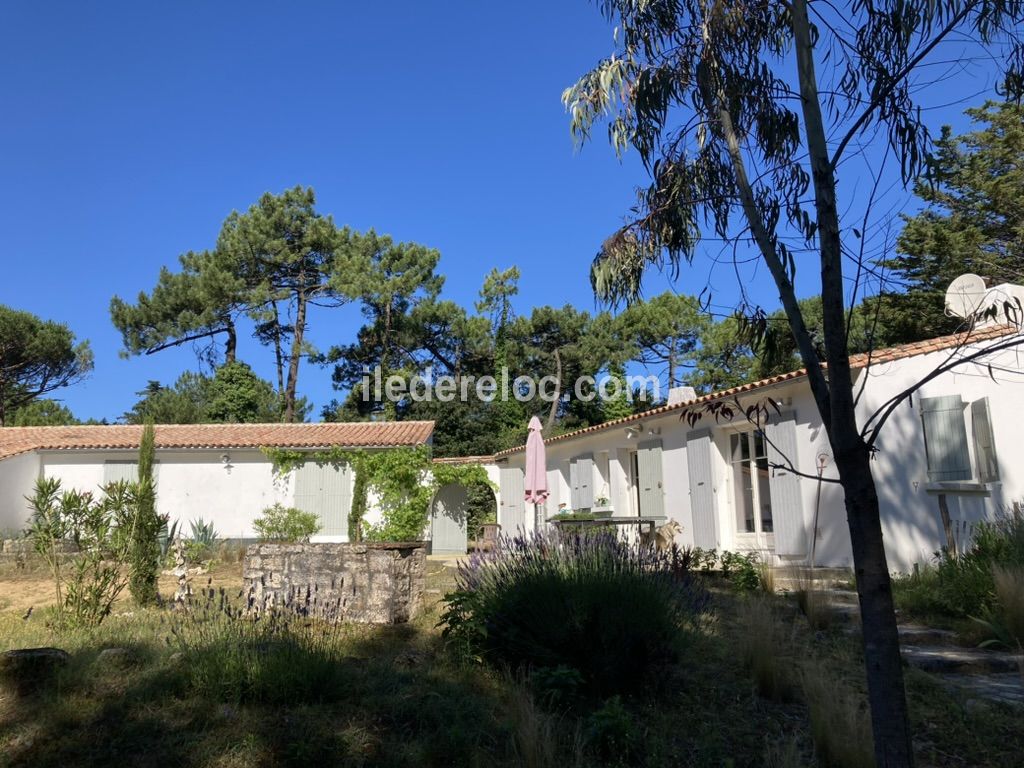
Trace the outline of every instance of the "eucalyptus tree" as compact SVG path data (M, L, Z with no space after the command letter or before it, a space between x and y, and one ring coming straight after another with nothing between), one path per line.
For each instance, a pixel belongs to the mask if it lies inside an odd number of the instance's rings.
M72 330L62 323L44 320L31 313L0 305L0 427L5 426L11 416L40 397L79 382L88 376L93 367L93 356L88 341L77 341Z
M943 63L951 78L964 71L958 65L978 52L1004 64L999 87L1016 98L1021 94L1024 48L1016 35L1024 18L1024 3L993 0L855 2L841 9L823 1L743 2L736 0L600 0L600 9L616 28L614 52L564 93L574 136L585 141L597 121L609 118L609 139L617 151L635 147L652 177L629 221L605 241L592 266L592 282L599 297L611 302L635 298L646 266L675 266L694 257L706 229L734 251L737 261L753 256L771 274L828 438L845 498L861 610L863 642L877 765L912 766L913 757L896 623L871 461L878 432L891 409L858 424L847 337L847 279L861 277L865 259L856 242L865 232L861 207L855 221L845 218L854 181L845 178L862 170L848 161L872 145L896 158L904 184L923 172L931 141L919 107L924 67ZM819 281L823 307L821 351L816 346L799 305L795 283L798 268L812 268Z

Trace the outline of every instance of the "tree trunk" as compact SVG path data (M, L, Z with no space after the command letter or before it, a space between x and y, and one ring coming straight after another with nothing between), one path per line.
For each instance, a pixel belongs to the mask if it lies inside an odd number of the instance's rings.
M293 334L292 348L289 363L288 376L285 394L285 407L283 417L283 421L290 423L294 421L298 371L306 321L307 299L304 291L300 289L297 296L296 316Z
M668 368L669 390L676 386L676 373L677 365L675 349L675 341L673 338L671 349L668 356Z
M844 491L859 596L866 672L877 768L910 768L914 762L897 627L882 531L877 491L871 471L871 453L858 428L848 349L840 230L835 178L821 110L813 54L813 41L806 0L792 0L791 17L806 142L815 199L816 231L820 252L825 357L828 365L828 403L819 405ZM802 353L808 369L813 361Z
M545 429L550 430L554 423L557 413L558 406L561 395L562 369L560 354L558 348L555 348L554 353L556 368L555 376L556 380L556 395L552 402L550 407Z
M913 765L913 755L896 618L881 526L879 503L868 452L864 450L842 460L837 455L837 466L845 493L848 521L854 560L862 626L862 638L876 762L879 768L905 768Z
M237 338L236 329L233 321L228 319L225 329L227 336L225 344L225 364L235 362L236 358Z
M274 317L274 347L277 381L279 397L283 395L285 388L283 359L281 335L280 314L276 300L272 302Z

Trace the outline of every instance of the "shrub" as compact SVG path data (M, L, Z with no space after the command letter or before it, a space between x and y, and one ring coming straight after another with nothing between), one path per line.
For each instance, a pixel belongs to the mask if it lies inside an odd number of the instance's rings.
M670 553L662 553L606 535L573 536L537 533L529 537L503 538L494 553L478 553L459 566L454 593L448 595L443 620L448 645L460 654L511 669L564 668L578 671L587 694L601 698L641 688L656 667L676 660L687 632L707 606L708 592Z
M209 559L213 554L218 538L213 522L207 522L201 517L190 521L191 537L185 543L187 558L192 562L198 562Z
M758 555L754 552L743 554L724 551L721 556L721 565L723 574L727 577L736 590L742 592L749 592L761 589L761 573L758 566Z
M913 613L928 614L942 614L961 618L992 616L998 603L994 569L1011 569L1024 568L1024 515L1017 509L990 523L981 523L976 527L972 544L968 550L957 556L945 551L939 554L935 566L917 569L913 574L898 578L893 584L898 607Z
M127 584L124 566L130 541L126 533L134 515L135 503L132 485L124 482L107 485L104 500L96 500L89 492L61 491L61 482L53 477L37 480L34 495L28 499L34 514L26 533L51 572L56 592L56 615L59 628L99 625L110 612L113 604ZM73 559L65 560L62 544L68 540L77 541L78 553Z
M989 613L989 618L980 622L989 629L993 638L986 644L999 644L1015 650L1024 647L1024 568L1013 568L994 566L992 572L996 595L996 603Z
M630 764L638 761L643 743L639 727L631 713L627 710L619 696L613 696L600 707L588 715L584 723L583 736L585 745L589 751L604 762L614 758L617 764Z
M305 512L293 507L284 507L281 503L277 503L264 509L262 516L256 519L253 525L260 539L264 541L297 542L306 542L321 529L317 514L310 512Z

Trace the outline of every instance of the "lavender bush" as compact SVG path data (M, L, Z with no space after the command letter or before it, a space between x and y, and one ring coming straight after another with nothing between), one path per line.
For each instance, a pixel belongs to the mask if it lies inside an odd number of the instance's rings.
M708 591L689 569L689 559L680 551L658 552L651 548L622 541L613 534L567 535L561 534L504 537L494 552L476 554L459 568L455 590L446 597L447 606L442 618L445 639L457 654L497 666L525 670L566 669L579 671L585 693L599 698L641 689L655 668L678 660L681 650L708 603Z

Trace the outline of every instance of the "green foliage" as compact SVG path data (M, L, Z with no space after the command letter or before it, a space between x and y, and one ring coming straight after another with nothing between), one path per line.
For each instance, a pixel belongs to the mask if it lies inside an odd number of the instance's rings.
M295 508L286 508L281 503L277 503L264 509L262 515L254 520L253 525L261 541L302 542L307 541L321 529L318 517L315 513L302 511Z
M224 360L229 364L235 360L237 322L245 317L256 323L255 338L274 349L281 403L280 414L284 421L293 421L300 412L297 384L300 359L315 353L306 336L308 304L337 305L345 300L334 286L339 276L353 272L352 259L362 252L350 230L337 228L332 219L315 211L315 194L311 188L296 187L277 195L266 193L244 213L232 212L225 221L213 251L187 253L179 258L181 269L177 274L163 267L152 293L140 293L134 305L114 296L110 308L113 324L121 332L126 354L149 353L195 341L225 338ZM211 346L201 353L212 362L220 357ZM220 406L237 416L231 409L240 405L229 400Z
M218 537L213 521L207 522L201 517L190 521L191 536L185 543L186 554L189 562L199 562L209 559L213 556Z
M916 569L913 573L893 579L894 597L899 608L909 613L964 618L971 617L998 624L1002 602L998 598L995 572L1024 568L1024 513L1012 510L993 522L981 523L976 527L970 549L956 557L945 551L938 555L936 565Z
M975 129L957 136L945 125L928 165L928 175L915 183L914 192L927 205L918 215L904 217L905 225L898 239L896 255L881 262L908 291L887 297L899 322L901 335L908 342L954 331L960 320L944 316L944 291L954 278L969 271L983 276L990 286L1005 282L1020 283L1024 256L1024 209L1020 204L1020 191L1024 183L1024 106L1010 102L986 102L982 107L966 110Z
M151 422L143 427L139 452L138 481L133 487L134 509L128 533L129 541L128 550L129 590L136 603L142 606L156 603L159 597L157 584L161 560L160 533L167 527L168 517L157 514L156 505L156 487L153 471L155 456L155 429Z
M603 760L615 765L626 765L637 764L641 759L643 743L640 727L634 716L625 706L620 696L613 696L607 700L598 708L587 716L583 727L584 742L589 750Z
M51 399L42 398L34 400L15 410L8 420L8 425L21 427L32 426L57 426L76 425L80 422L66 405Z
M257 376L247 364L235 360L220 366L207 387L203 421L229 423L263 423L281 420L280 398L270 384Z
M32 542L35 550L46 563L54 582L56 597L56 623L60 629L99 625L110 612L113 604L127 584L124 566L128 556L130 537L127 533L135 516L137 501L133 485L125 482L110 484L104 488L104 498L98 501L89 492L63 491L57 478L40 478L36 483L33 495L28 500L33 513L26 535ZM66 555L68 541L76 544L77 552L73 558Z
M645 301L632 303L620 316L624 334L636 351L633 359L658 375L671 387L684 383L684 369L693 366L697 348L701 338L710 326L710 321L702 311L698 299L669 291Z
M301 617L284 612L270 612L258 621L251 620L230 604L223 589L217 599L208 599L199 609L199 618L188 613L177 614L171 625L172 643L186 655L189 685L198 694L216 701L276 704L314 703L335 700L347 692L346 677L350 674L349 657L344 650L342 625L322 622L312 625Z
M761 574L758 564L758 556L756 552L741 554L737 553L723 552L721 557L723 573L728 576L734 588L741 592L749 592L761 590Z
M192 372L184 372L173 386L168 387L151 380L144 391L137 393L141 398L123 418L130 423L190 424L199 423L270 423L282 420L281 399L270 383L260 378L244 362L235 361L219 366L212 377ZM296 419L304 419L310 407L302 397L296 403Z
M263 448L278 472L286 472L308 461L324 465L349 465L355 473L353 501L349 519L349 535L355 541L365 539L377 541L416 541L421 539L429 517L430 505L438 489L448 484L471 485L481 483L491 486L484 468L476 464L433 464L431 450L426 446L389 448L384 450L352 450L337 448L322 451L308 452ZM382 513L382 523L368 527L363 519L367 508L367 499L370 492L374 495Z
M40 397L83 380L93 368L93 356L87 341L76 343L74 333L64 324L44 320L30 313L0 305L0 426L6 425L15 412Z
M444 636L452 649L461 656L512 669L564 669L578 671L586 694L601 697L638 690L646 685L655 669L678 659L681 647L707 602L706 591L668 554L621 542L611 535L578 537L538 536L528 538L505 538L493 554L475 556L469 563L460 565L455 591L446 596Z
M467 531L470 537L476 536L483 524L497 522L497 504L494 490L489 482L471 482L466 486L467 496Z

